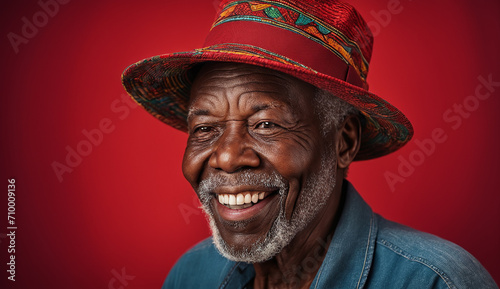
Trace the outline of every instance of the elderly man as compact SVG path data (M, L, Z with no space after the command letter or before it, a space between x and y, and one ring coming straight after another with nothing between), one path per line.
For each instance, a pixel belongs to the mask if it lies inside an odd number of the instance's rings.
M411 124L400 111L368 90L366 80L372 47L372 37L366 24L353 7L338 1L246 1L222 0L217 17L203 48L194 51L153 57L133 65L123 73L124 86L137 102L162 121L189 134L182 167L184 175L197 193L209 221L213 236L194 247L179 260L165 281L165 288L497 288L491 277L472 256L454 244L391 222L374 213L345 178L352 161L375 158L393 152L409 141L413 133Z

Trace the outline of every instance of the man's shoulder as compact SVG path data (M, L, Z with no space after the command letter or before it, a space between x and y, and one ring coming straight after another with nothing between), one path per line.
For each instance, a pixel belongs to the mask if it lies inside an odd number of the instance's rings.
M235 262L229 260L220 255L214 245L211 237L202 241L193 247L182 256L176 263L170 272L162 288L199 288L201 279L203 283L208 288L217 288L222 282L228 271L235 266Z
M186 252L185 252L181 258L178 262L183 261L188 261L194 259L198 261L205 260L203 259L210 258L220 256L217 251L213 243L212 237L208 237L198 243Z
M378 224L377 248L375 251L375 263L379 262L384 263L383 268L393 268L389 270L391 275L396 270L404 275L418 277L420 276L436 284L442 284L444 288L498 288L489 274L479 262L479 261L464 249L457 245L431 234L425 233L397 223L378 217Z

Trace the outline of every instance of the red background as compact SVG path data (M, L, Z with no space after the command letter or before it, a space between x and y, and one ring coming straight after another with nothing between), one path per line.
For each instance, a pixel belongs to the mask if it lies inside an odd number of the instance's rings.
M186 135L162 124L141 109L121 101L124 91L120 82L120 74L129 64L150 56L200 47L213 19L217 1L129 1L125 0L87 1L74 0L59 6L59 11L15 52L7 36L11 32L22 37L23 17L31 21L41 7L35 0L2 3L0 29L2 58L1 79L2 95L1 116L2 150L1 175L4 185L0 214L0 263L4 264L7 257L7 178L16 178L16 282L7 282L6 265L0 266L2 288L111 288L159 288L175 260L188 248L210 234L203 216L198 209L194 193L182 176L180 166ZM498 85L488 99L480 101L456 129L443 119L443 114L475 93L481 76L500 82L500 5L499 1L431 0L400 0L392 12L381 12L398 1L351 0L375 31L375 46L368 80L373 91L404 111L415 127L415 140L430 139L433 129L442 128L447 141L436 145L435 151L425 156L410 174L391 188L383 175L389 172L397 174L401 160L417 156L419 148L414 141L396 153L376 160L357 163L352 166L349 178L374 209L388 218L437 235L457 243L475 255L500 283L500 199L498 114L500 91ZM93 131L107 118L112 128L72 170L63 174L61 183L52 168L53 162L66 163L67 147L82 150L87 138L81 130ZM126 285L116 282L114 273L123 270L131 278Z

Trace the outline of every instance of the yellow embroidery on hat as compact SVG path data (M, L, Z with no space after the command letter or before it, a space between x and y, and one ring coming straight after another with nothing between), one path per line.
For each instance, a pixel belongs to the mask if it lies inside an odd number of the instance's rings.
M263 10L272 6L271 4L263 4L256 2L258 3L254 2L250 2L250 6L253 12L254 11L258 11Z

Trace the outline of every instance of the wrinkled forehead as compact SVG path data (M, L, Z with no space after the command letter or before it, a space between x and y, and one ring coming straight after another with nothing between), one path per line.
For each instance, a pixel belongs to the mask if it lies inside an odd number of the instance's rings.
M200 67L192 85L189 104L189 108L195 105L208 101L207 96L217 97L218 96L227 96L226 94L230 93L238 95L257 95L269 102L282 103L296 109L304 109L312 104L314 95L316 88L313 86L296 78L280 72L262 67L252 65L235 63L209 62Z

